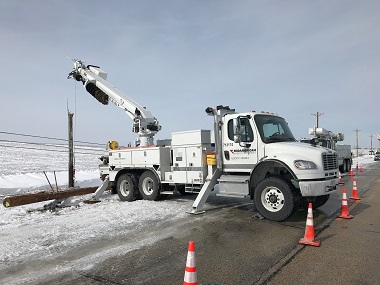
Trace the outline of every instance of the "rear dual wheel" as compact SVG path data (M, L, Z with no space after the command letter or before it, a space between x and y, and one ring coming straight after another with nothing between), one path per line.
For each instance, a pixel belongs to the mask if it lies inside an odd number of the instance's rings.
M138 187L140 193L144 200L158 200L160 196L159 181L155 174L147 169L141 176L139 180Z
M128 201L128 202L136 200L136 199L138 195L138 185L136 176L132 174L123 174L121 175L120 175L117 181L117 185L116 187L117 193L121 201Z

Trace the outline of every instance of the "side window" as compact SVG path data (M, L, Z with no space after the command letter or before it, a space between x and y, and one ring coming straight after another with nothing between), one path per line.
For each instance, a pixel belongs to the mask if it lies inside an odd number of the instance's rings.
M246 118L241 118L240 122L241 126L240 131L241 137L241 141L244 142L253 142L254 138L253 135L253 131L250 123L248 119Z
M240 129L241 141L244 142L253 142L254 139L253 132L251 125L248 118L241 118L240 121ZM233 121L232 119L228 121L228 137L232 142L234 139L234 134Z
M233 125L233 121L231 118L228 122L228 138L232 141L234 141L234 134Z

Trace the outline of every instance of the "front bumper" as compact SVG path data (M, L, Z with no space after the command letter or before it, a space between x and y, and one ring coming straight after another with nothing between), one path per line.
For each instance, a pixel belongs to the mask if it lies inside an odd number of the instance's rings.
M333 179L318 181L298 181L300 190L302 196L317 196L326 195L336 191L339 180L338 178L333 178Z

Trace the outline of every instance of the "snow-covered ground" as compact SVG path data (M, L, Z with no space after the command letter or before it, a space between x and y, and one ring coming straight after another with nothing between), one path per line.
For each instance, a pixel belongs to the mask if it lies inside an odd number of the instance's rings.
M33 276L17 274L17 279L11 278L9 272L30 263L34 260L40 262L48 262L68 254L77 248L90 245L103 240L114 241L121 236L130 236L139 231L187 216L186 211L191 209L191 200L184 199L166 200L156 202L141 200L130 203L120 201L117 196L105 193L101 198L102 202L95 204L86 204L82 202L93 196L89 195L69 198L64 202L68 207L45 211L40 211L48 202L43 202L11 208L0 207L0 247L2 251L0 258L0 284L27 284L34 278L44 278L39 274L57 273L79 268L83 269L109 257L127 252L154 242L163 237L147 235L146 239L111 247L99 253L84 253L82 258L74 257L70 264L64 262L52 269L35 272ZM57 170L56 175L59 188L65 188L67 183L67 171L62 170L67 166L68 154L63 152L46 151L47 146L42 146L40 150L35 150L36 146L30 145L21 148L15 149L0 146L0 157L2 161L0 171L0 203L5 196L17 193L42 191L50 188L43 171L47 172L50 182L55 188L55 179L52 171ZM101 181L97 170L99 162L98 157L102 155L104 150L89 148L76 151L76 186L83 187L100 185ZM13 161L7 162L11 156Z
M26 284L31 280L29 275L18 275L17 279L9 278L9 271L35 260L47 262L66 255L71 251L76 248L88 245L96 241L116 239L121 236L130 235L153 226L185 217L192 204L192 199L171 199L155 202L141 200L130 203L120 202L116 195L103 194L101 203L93 204L86 204L82 202L92 196L90 195L69 198L65 202L68 207L50 211L39 211L47 202L33 204L11 208L0 207L0 247L2 251L0 258L0 284ZM3 162L0 166L0 198L11 194L50 188L42 171L47 171L50 181L54 186L55 182L53 171L57 171L56 175L59 186L64 188L67 181L67 171L63 170L67 163L67 153L50 151L50 146L33 146L29 148L25 144L23 148L15 149L0 146L0 157ZM99 185L101 181L98 177L97 167L99 163L98 158L104 151L97 148L84 148L76 152L76 185L84 187ZM136 241L111 248L100 253L87 254L84 258L77 258L69 263L64 263L54 268L55 273L67 271L75 267L85 268L114 255L124 253L163 238L159 236L149 236L144 240ZM365 155L354 159L354 165L366 165L373 162L373 156ZM41 278L37 273L33 278ZM44 274L42 270L39 274Z
M44 190L49 184L44 172L45 172L51 184L55 187L55 179L57 179L57 183L60 187L65 188L68 182L68 149L66 145L27 143L1 142L0 147L0 161L3 161L0 165L0 194L15 192L23 192L43 187ZM86 186L96 186L100 184L98 168L100 161L98 158L107 153L103 147L75 146L75 167L76 185L86 183Z

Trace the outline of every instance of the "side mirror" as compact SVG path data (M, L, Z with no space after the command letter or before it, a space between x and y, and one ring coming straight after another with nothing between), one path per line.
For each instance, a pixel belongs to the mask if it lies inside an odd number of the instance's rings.
M318 145L319 141L319 139L318 138L314 138L311 140L311 144L315 146Z
M234 141L235 143L239 143L241 142L240 125L240 120L238 118L234 118L233 121L233 127Z

